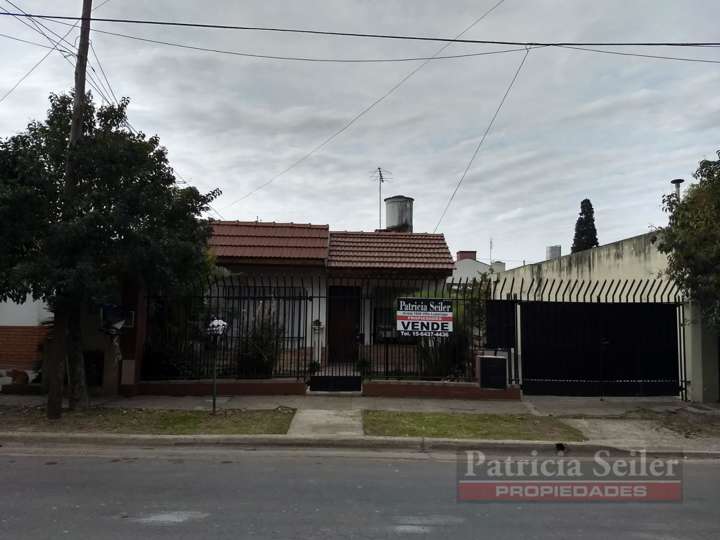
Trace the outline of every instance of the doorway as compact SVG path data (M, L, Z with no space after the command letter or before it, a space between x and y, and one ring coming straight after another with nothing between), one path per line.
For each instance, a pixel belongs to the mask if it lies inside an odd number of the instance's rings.
M362 291L361 287L343 286L330 286L328 290L327 315L327 342L328 346L327 361L310 379L310 390L315 391L357 391L361 389L362 379L357 368L357 363L360 343L363 339L362 328Z

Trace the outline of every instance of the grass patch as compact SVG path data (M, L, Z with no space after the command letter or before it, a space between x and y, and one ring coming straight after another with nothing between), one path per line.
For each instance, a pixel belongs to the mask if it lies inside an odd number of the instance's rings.
M562 442L586 440L580 431L555 418L524 415L503 415L489 414L401 412L365 410L363 414L364 434L378 436L405 436L412 437L485 439L544 440Z
M64 411L62 419L55 421L46 420L44 407L23 408L17 407L0 407L0 431L81 432L131 434L161 434L166 435L217 434L286 434L295 411L289 408L279 408L271 410L221 410L215 416L206 411L93 408L83 411Z

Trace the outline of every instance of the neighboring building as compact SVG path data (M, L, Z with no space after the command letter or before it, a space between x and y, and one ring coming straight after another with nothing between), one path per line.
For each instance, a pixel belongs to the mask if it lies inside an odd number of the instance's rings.
M470 281L474 279L478 279L481 275L491 273L497 273L505 271L505 263L501 261L494 261L490 264L485 263L477 260L477 251L457 251L453 272L451 277L452 281Z
M552 245L546 247L546 260L556 259L561 257L562 253L562 249L561 245Z
M15 370L30 372L35 370L40 359L40 349L45 338L46 330L42 323L52 318L43 302L34 301L29 298L27 302L20 304L9 302L0 302L0 378L7 372Z
M697 305L684 299L664 274L668 257L656 249L657 233L652 232L561 257L512 269L500 274L498 278L502 298L509 301L517 300L518 334L516 341L523 362L524 390L539 393L583 393L592 388L592 392L643 394L675 393L696 401L718 401L720 379L717 331L704 324Z

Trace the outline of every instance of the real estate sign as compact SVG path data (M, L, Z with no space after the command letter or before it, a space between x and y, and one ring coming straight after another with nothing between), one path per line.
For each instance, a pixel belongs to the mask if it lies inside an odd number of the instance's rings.
M448 337L453 330L453 317L452 304L450 300L442 299L414 298L399 298L396 313L396 328L401 336L422 337Z

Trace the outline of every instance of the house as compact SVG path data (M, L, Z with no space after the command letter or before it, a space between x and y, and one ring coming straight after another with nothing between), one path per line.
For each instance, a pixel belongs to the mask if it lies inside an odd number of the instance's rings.
M657 249L657 233L651 232L583 251L512 269L498 274L497 298L515 312L514 341L522 367L524 393L591 395L675 395L695 401L718 401L720 374L717 330L704 323L697 305L685 298L664 274L668 257Z
M387 198L388 229L374 231L331 231L327 225L263 222L215 221L209 245L218 265L226 270L226 275L210 285L205 306L212 317L223 318L228 324L225 342L228 349L223 361L223 374L237 377L296 376L300 369L310 370L317 385L330 384L324 377L332 380L334 390L343 377L353 380L347 384L359 385L359 371L369 370L409 374L417 369L416 340L398 338L395 317L398 297L423 291L430 296L440 296L446 280L452 273L454 264L444 236L440 234L417 233L412 231L412 198L398 196ZM201 369L180 371L174 366L160 367L160 361L148 357L144 359L146 377L161 379L172 377L199 378L206 377L199 351L190 353L188 363ZM256 357L257 346L246 343L259 328L274 330L281 345L263 356L273 358L272 367ZM163 343L154 348L168 350L168 345ZM188 347L183 344L181 354L187 354Z
M463 282L467 280L479 279L480 276L492 273L496 274L505 271L505 263L501 261L493 261L489 264L477 260L477 252L466 250L457 252L452 275L450 279L456 282Z
M13 302L0 302L0 386L3 382L8 383L17 378L19 372L23 373L22 378L33 379L41 357L41 348L47 331L43 323L52 318L43 302L35 301L29 298L24 304L17 304Z

